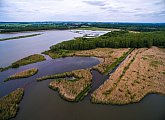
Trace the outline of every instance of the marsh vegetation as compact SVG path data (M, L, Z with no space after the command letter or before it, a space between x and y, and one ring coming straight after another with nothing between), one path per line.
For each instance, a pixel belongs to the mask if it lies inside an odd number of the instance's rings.
M48 79L58 79L53 81L49 84L49 86L50 88L58 91L61 97L68 101L74 101L72 102L79 101L84 98L84 97L89 91L91 87L92 81L92 76L89 70L81 69L83 70L78 70L70 72L68 72L61 74L55 75L45 76L36 80L40 81ZM73 77L76 79L72 80L67 80L66 77Z
M37 68L33 68L31 69L25 70L14 74L14 75L9 76L6 80L5 78L5 82L11 80L18 79L25 78L35 75L38 71L38 69Z
M19 104L23 97L24 91L24 89L20 88L18 88L18 89L12 92L8 95L0 99L0 119L3 120L7 120L12 118L15 117L19 109L18 103Z
M91 97L92 102L96 103L113 104L126 104L135 102L139 102L144 96L150 93L156 93L165 94L165 82L164 78L165 78L164 74L160 73L164 70L165 62L165 57L164 59L165 53L160 50L160 49L156 47L149 48L151 49L143 48L134 50L122 64L117 69L109 78L109 79L94 92ZM154 61L162 61L160 62L156 62L156 66L150 64ZM151 58L146 56L149 56L147 55L152 55L153 57ZM161 63L162 64L157 64L157 63ZM142 58L146 57L146 59Z
M94 56L100 58L101 58L101 63L93 67L92 68L98 71L103 74L106 74L111 71L121 62L123 61L121 60L124 60L133 49L125 48L118 49L106 48L98 48L96 49L89 50L83 51L78 51L74 53L74 55L79 56Z
M0 38L0 41L12 40L17 39L24 38L37 36L42 34L30 34L32 35L27 35L14 37L6 38Z
M43 61L46 60L44 56L39 54L33 54L35 55L31 55L27 57L21 59L17 61L12 63L11 65L4 68L0 68L1 71L3 71L7 70L11 68L18 68L18 67L30 64Z

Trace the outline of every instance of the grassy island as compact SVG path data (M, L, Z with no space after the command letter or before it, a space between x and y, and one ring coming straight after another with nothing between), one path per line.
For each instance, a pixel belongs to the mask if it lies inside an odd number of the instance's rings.
M48 55L53 59L64 57L66 57L73 56L74 55L74 51L68 50L61 50L55 51L49 50L42 53L43 54Z
M108 80L104 82L104 84L99 87L91 96L91 100L93 103L114 104L127 104L135 102L139 102L144 96L150 93L154 93L165 94L165 82L164 77L165 79L165 75L161 72L165 70L165 52L161 50L162 49L155 47L153 47L149 49L145 48L135 49L128 57L117 69L109 78Z
M90 72L90 70L75 70L77 71L67 72L62 74L47 76L40 78L38 78L38 81L49 79L58 79L56 80L55 80L49 84L49 87L54 90L58 90L58 91L62 98L66 99L65 100L74 102L79 101L84 98L84 97L89 91L91 87L92 80L92 76ZM72 77L76 79L70 80L66 79L69 77L69 78Z
M37 36L42 34L30 34L32 35L27 35L14 37L8 38L0 38L0 41L12 40L17 39L24 38Z
M18 88L18 89L12 92L8 95L0 99L0 120L7 120L11 118L15 117L19 109L18 103L19 104L23 97L24 91L22 88Z
M38 69L37 68L34 68L30 69L16 73L13 75L12 75L5 80L5 82L11 80L18 79L25 78L35 75L38 71Z
M31 55L22 59L19 60L13 63L9 66L4 68L0 68L0 71L4 71L9 69L12 68L18 68L18 67L30 64L43 61L46 60L44 56L39 54L33 54L35 55Z
M12 66L13 68L26 65L34 63L39 62L46 60L44 56L37 54L33 54L35 55L31 55L22 59L17 61L13 63L12 62Z

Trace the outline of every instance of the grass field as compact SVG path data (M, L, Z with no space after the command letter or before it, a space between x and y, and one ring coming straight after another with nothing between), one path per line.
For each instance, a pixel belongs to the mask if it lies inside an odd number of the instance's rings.
M81 27L83 28L79 28L75 30L86 30L99 31L119 31L121 29L113 29L105 28L91 27Z

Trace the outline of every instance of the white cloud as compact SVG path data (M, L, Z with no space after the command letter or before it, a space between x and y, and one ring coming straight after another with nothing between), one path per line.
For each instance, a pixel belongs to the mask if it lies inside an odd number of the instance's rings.
M0 3L0 21L104 21L129 22L165 22L165 0L1 0Z

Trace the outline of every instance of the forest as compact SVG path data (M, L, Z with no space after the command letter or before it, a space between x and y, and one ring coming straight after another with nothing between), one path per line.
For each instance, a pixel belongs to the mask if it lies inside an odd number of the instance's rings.
M132 33L128 31L114 31L95 38L86 38L80 37L69 41L65 41L61 43L52 46L49 48L53 51L64 50L87 50L97 48L141 48L145 47L149 48L153 46L164 47L165 47L165 33L164 31L150 32Z
M104 22L106 23L100 23L96 22L94 23L93 23L89 26L94 27L103 28L118 29L132 31L146 32L159 31L165 31L165 23L112 23L106 22L108 23Z

